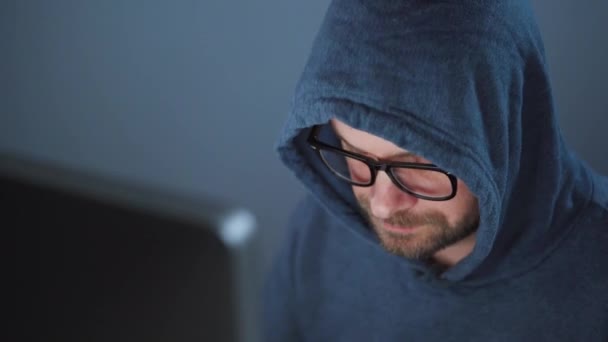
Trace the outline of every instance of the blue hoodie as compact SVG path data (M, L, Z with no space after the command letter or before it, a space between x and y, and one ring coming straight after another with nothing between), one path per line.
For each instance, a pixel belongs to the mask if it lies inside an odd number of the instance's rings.
M565 146L556 118L542 41L529 1L511 0L396 1L368 0L334 0L330 6L296 90L289 116L277 146L280 158L310 192L295 212L290 223L286 241L266 283L265 341L608 341L608 179L596 174ZM380 137L428 159L463 180L478 199L480 218L475 247L467 257L440 274L424 262L399 257L386 252L360 212L350 185L332 175L305 141L311 126L326 124L333 118Z

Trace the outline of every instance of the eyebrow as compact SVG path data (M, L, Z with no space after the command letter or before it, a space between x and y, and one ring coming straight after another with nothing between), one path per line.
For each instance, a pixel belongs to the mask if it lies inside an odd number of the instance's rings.
M344 143L354 152L361 154L366 154L366 152L360 149L353 145L349 142L338 132L334 129L335 134L337 135L340 140ZM417 156L411 152L407 151L409 152L402 152L389 156L393 158L402 157L408 157Z

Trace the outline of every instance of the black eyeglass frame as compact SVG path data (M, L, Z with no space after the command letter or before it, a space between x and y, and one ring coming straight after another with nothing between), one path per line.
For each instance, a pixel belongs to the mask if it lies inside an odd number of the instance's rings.
M333 173L341 179L355 186L368 187L374 185L378 171L384 171L395 185L401 190L415 197L426 200L433 201L446 201L455 197L457 192L457 177L433 164L423 163L397 162L379 162L371 158L341 149L318 140L317 134L319 126L315 124L310 131L307 141L310 147L315 150L319 157L332 173ZM452 191L450 195L441 197L433 197L417 194L408 189L402 184L398 180L391 170L394 168L405 168L426 170L438 172L445 174L449 179L452 187ZM327 163L321 154L321 149L326 149L358 160L364 163L368 166L371 175L369 183L360 183L351 181L332 169Z

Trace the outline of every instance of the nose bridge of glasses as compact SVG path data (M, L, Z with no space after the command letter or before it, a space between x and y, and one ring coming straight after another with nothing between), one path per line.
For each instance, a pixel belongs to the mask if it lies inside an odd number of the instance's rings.
M379 171L384 171L384 172L387 177L393 184L395 186L398 188L402 188L402 187L397 180L395 175L391 172L391 164L389 163L383 162L385 163L379 162L381 163L377 162L373 164L373 168L376 172Z
M383 171L387 173L388 173L388 169L390 168L390 164L388 163L382 163L377 162L373 163L373 168L377 171Z

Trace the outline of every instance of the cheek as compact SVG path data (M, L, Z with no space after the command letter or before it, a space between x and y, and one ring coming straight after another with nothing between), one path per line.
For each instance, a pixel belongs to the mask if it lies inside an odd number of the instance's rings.
M369 198L369 192L371 188L369 187L364 187L352 186L353 194L354 192L355 197L359 198L364 197Z
M465 220L469 220L479 215L478 202L475 196L471 193L468 190L463 184L459 184L459 192L455 198L447 203L447 207L445 208L445 212L451 224Z
M465 206L459 205L459 203L447 203L441 210L447 219L450 225L453 226L462 220L467 214L467 209Z

